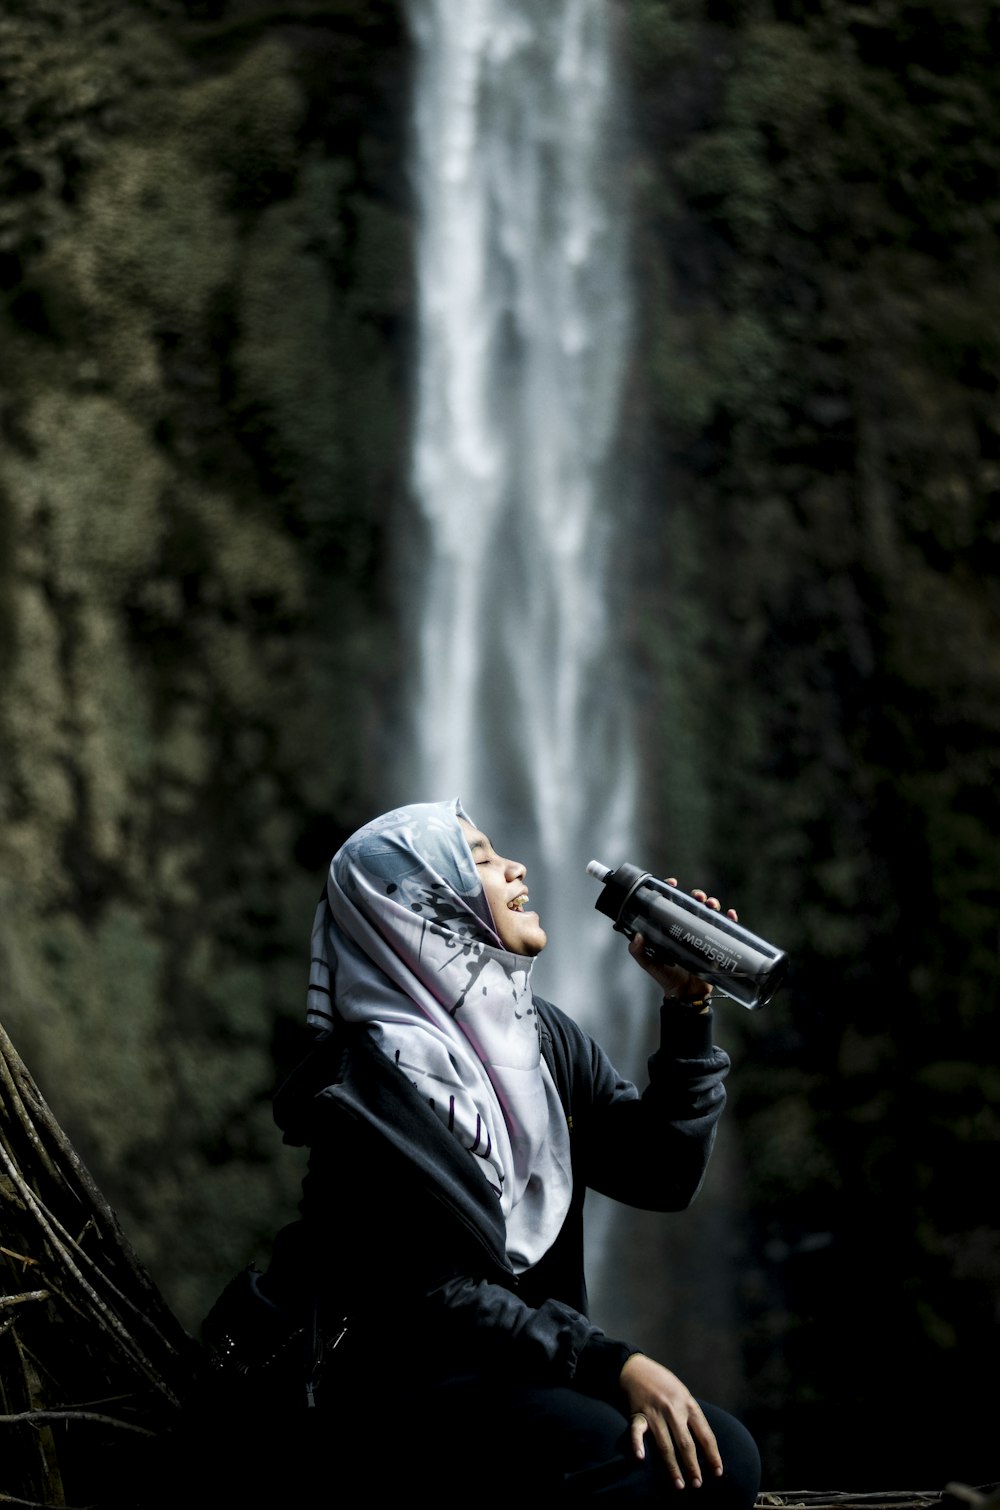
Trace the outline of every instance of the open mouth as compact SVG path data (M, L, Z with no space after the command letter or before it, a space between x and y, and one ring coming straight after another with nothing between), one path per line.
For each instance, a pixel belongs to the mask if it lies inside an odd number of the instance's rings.
M529 901L529 897L527 893L522 893L507 904L508 910L512 910L516 912L522 912Z

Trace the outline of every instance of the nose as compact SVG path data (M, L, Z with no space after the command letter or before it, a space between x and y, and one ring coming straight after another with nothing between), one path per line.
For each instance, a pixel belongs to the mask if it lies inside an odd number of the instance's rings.
M505 876L508 881L520 879L524 878L526 874L526 867L523 863L508 859L504 861L505 872Z

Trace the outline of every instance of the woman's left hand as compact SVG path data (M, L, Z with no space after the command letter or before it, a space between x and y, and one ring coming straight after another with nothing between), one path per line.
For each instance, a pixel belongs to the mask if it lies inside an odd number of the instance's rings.
M647 1433L663 1459L676 1487L682 1489L688 1484L694 1489L702 1486L702 1472L697 1453L700 1449L708 1474L719 1477L723 1472L723 1464L716 1439L700 1406L680 1379L669 1370L644 1354L630 1355L623 1367L619 1382L627 1402L633 1452L638 1459L645 1458Z
M657 982L665 997L694 1001L711 995L712 986L683 967L667 965L661 961L648 959L645 955L645 939L638 933L629 943L629 952L639 965ZM691 894L698 901L717 911L722 911L720 900L700 889L694 889ZM734 922L738 921L736 909L728 908L725 915ZM667 878L666 885L677 886L677 878Z

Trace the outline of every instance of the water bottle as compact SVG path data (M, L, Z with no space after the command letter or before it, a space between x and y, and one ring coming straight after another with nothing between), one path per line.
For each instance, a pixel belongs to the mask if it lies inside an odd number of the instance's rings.
M715 910L631 864L621 864L615 871L592 859L586 871L604 885L595 909L612 919L616 930L630 938L642 933L648 957L685 968L749 1010L756 1010L767 1004L785 979L788 963L786 954Z

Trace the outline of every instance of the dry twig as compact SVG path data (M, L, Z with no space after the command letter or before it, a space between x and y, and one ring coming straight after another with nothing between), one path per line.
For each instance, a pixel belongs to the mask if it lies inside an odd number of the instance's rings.
M200 1355L164 1302L124 1236L114 1214L57 1123L4 1030L0 1027L0 1268L0 1503L65 1508L68 1496L85 1501L104 1498L108 1467L122 1460L122 1439L151 1439L170 1426L196 1378ZM95 1399L119 1404L120 1415L67 1404L67 1400ZM26 1291L22 1277L30 1267L35 1287Z

